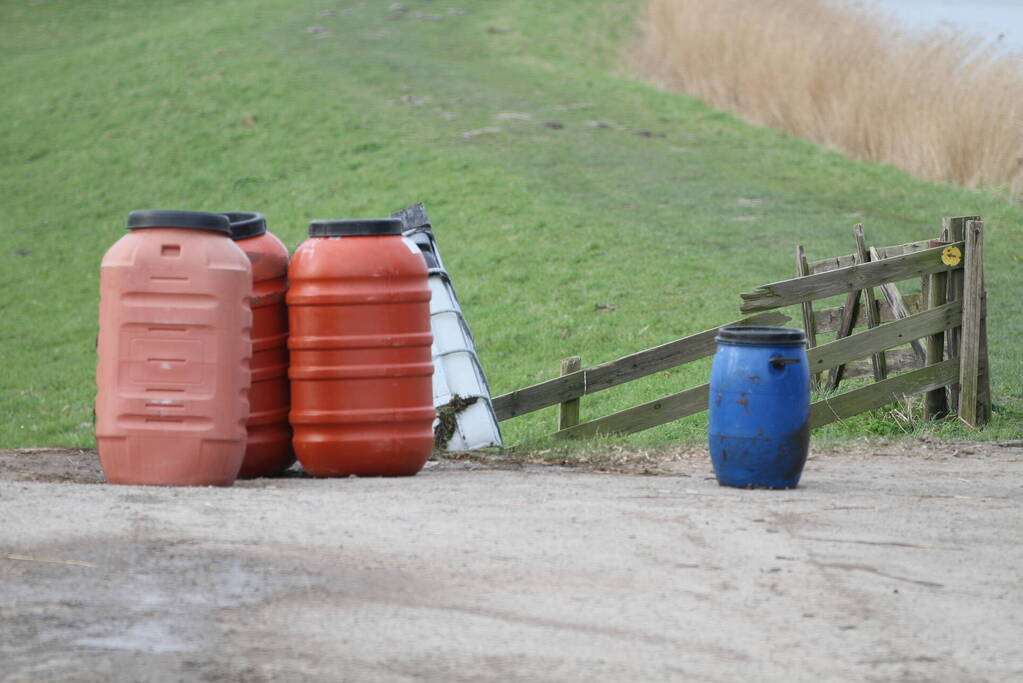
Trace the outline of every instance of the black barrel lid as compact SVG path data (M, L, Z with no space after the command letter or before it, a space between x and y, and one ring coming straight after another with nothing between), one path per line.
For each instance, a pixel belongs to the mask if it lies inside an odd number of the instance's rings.
M335 220L319 220L310 222L309 237L359 236L376 235L400 235L402 231L402 221L394 218L379 218L375 219Z
M736 344L765 344L802 345L806 343L806 336L803 330L796 328L790 328L766 326L732 326L719 328L715 341Z
M228 218L224 214L192 211L162 210L142 210L129 213L127 228L129 230L145 228L191 228L216 231L230 234L231 230Z
M267 230L265 218L262 214L255 212L248 212L237 211L233 212L224 212L223 215L227 217L230 222L230 229L232 240L239 240L258 236L264 234Z

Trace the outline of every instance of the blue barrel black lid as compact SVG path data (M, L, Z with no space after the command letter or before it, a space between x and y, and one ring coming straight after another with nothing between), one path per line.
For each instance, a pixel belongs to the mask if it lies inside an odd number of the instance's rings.
M393 218L376 218L372 219L338 220L319 220L310 222L309 237L357 236L380 235L401 235L403 225L401 220Z
M804 345L806 341L806 336L803 330L796 328L790 328L766 326L732 326L720 328L714 341L736 344L777 345Z
M142 210L129 213L127 228L129 230L148 228L190 228L216 231L230 234L231 230L229 220L224 214L193 211L171 210Z
M248 212L237 211L233 212L224 212L223 215L227 217L230 223L230 230L232 239L236 241L265 234L267 230L265 218L262 214L255 212Z

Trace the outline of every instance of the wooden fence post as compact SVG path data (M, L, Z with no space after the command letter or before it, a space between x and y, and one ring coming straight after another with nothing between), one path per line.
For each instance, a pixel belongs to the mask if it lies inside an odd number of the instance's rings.
M981 323L983 316L983 229L981 221L970 221L966 222L965 237L965 257L963 295L963 315L960 339L960 390L958 415L968 426L975 427L982 421L984 410L978 410L978 377L980 373L981 339Z
M980 216L969 216L967 217L946 217L942 219L943 228L942 239L948 242L958 242L964 240L966 221L980 220ZM963 301L964 270L951 271L947 279L947 301ZM959 356L960 350L961 327L953 327L948 334L948 340L949 358L955 358ZM958 412L960 391L960 385L958 381L949 387L950 411Z
M979 424L986 424L990 420L992 413L992 400L990 388L990 370L988 354L987 326L986 322L987 306L986 287L983 272L981 272L981 288L980 297L981 318L979 332L980 336L978 341L979 347L979 364L978 391L977 397L978 403L978 413L977 418Z
M804 325L804 329L807 339L808 348L813 348L817 345L816 332L816 321L812 305L812 301L802 303L802 312ZM796 250L796 267L797 275L803 277L811 274L805 254L803 245L797 245ZM817 373L811 374L811 385L814 390L819 390L821 382L821 375Z
M559 404L559 416L558 429L562 430L579 424L580 414L580 398L575 398ZM573 356L561 360L560 372L561 377L578 371L582 369L581 357L577 356Z
M924 395L925 418L933 420L945 417L948 413L948 407L945 387L940 387ZM932 310L946 303L947 273L937 273L930 276L927 292L927 310ZM926 354L925 365L930 366L942 362L944 358L944 332L940 331L926 339Z
M868 328L873 329L879 325L879 313L873 287L863 290L867 316ZM854 229L854 236L857 248L857 253L860 263L866 263L869 259L869 255L866 247L863 224L855 224ZM872 364L875 381L881 381L887 378L887 365L884 351L872 355Z

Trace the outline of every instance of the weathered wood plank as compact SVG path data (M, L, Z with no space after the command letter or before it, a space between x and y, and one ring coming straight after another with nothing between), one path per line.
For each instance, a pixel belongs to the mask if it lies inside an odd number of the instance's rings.
M863 290L864 296L864 306L868 328L872 329L878 326L881 320L883 311L879 312L877 308L877 302L873 288L868 287ZM854 227L854 238L857 248L857 256L860 262L868 262L870 253L867 251L863 226L857 223ZM885 353L872 354L871 363L875 381L882 381L887 377L888 371Z
M977 393L978 414L977 419L979 424L985 424L990 421L992 411L990 385L990 370L988 353L987 320L987 299L985 278L982 259L980 266L981 270L980 278L981 286L981 312L979 344L979 371Z
M992 413L992 401L990 389L990 379L988 358L986 318L981 318L981 330L979 342L980 348L979 371L977 393L977 425L984 425L990 421Z
M902 320L881 325L875 328L860 332L852 336L836 340L808 350L809 368L811 372L823 371L848 362L865 358L872 354L930 335L954 325L959 324L962 318L962 303L952 302L936 308L916 314Z
M804 302L802 305L802 314L804 326L804 330L807 337L809 349L817 346L817 340L816 336L817 324L812 302ZM803 245L797 245L796 250L796 271L798 276L805 276L811 274L809 268L805 255L805 251ZM821 381L821 377L814 373L811 377L811 384L813 389L818 389Z
M880 253L884 255L884 258L890 258L896 256L913 253L940 246L945 246L945 241L941 240L926 240L920 241L910 242L902 244L879 248Z
M985 424L991 420L992 403L990 388L990 368L988 358L988 349L986 315L986 288L982 293L982 316L980 325L979 354L979 371L977 395L978 399L978 414L977 419L980 424Z
M859 302L861 290L857 290L847 294L843 309L843 314L840 326L835 337L839 339L847 337L851 334L854 326L854 322L859 312ZM840 364L831 369L828 376L827 389L834 390L839 387L843 374L843 365Z
M898 348L896 349L890 349L885 351L886 362L890 374L898 373L923 367L923 365L911 348Z
M945 417L948 412L947 400L945 387L941 387L926 393L924 401L925 418L933 420ZM928 291L928 310L934 310L946 304L946 287L947 273L937 273L930 276L930 281ZM926 365L934 365L944 360L944 329L927 337L926 344Z
M709 398L709 384L704 384L697 387L665 397L557 432L553 436L560 439L589 437L601 434L628 434L641 431L707 410Z
M851 417L868 410L880 407L918 393L929 391L948 384L956 380L959 375L959 361L954 359L896 376L871 385L816 402L811 405L810 425L812 429Z
M968 221L966 227L966 237L961 344L960 349L960 400L958 414L961 420L971 427L978 426L977 394L980 359L980 344L983 298L983 229L981 221Z
M858 254L854 253L840 256L812 261L808 263L810 274L828 272L853 265ZM887 258L916 252L939 246L940 240L924 240L889 246L879 248L880 252Z
M896 318L903 319L910 315L907 307L904 302L902 295L894 283L884 283L879 287L889 306ZM922 345L914 340L911 344L922 362L925 358L925 352ZM875 248L871 247L869 251L872 259L879 260L880 256Z
M884 352L886 368L889 372L894 373L920 368L922 364L910 348L904 349L891 349ZM873 367L872 360L866 359L845 364L845 370L843 374L843 379L848 380L863 377L869 377L873 375Z
M879 288L884 296L891 306L892 311L896 319L900 320L908 318L910 314L902 299L903 298L894 284L889 283L880 286ZM926 357L925 350L922 344L916 340L909 342L914 352L923 363Z
M980 216L963 216L959 217L945 217L942 221L943 227L942 238L951 243L959 242L965 239L966 222L976 220L980 220ZM964 271L961 269L951 271L948 277L947 294L947 301L961 300L963 295ZM950 357L959 357L961 328L954 328L948 332L948 344ZM958 412L960 386L956 383L949 388L950 408L953 412Z
M616 360L594 366L584 371L586 379L584 393L589 394L604 390L639 378L689 362L713 355L716 350L715 338L720 327L716 327L689 337L629 355ZM755 315L721 326L752 325L778 326L790 321L790 317L783 314L769 316Z
M580 414L580 399L576 398L559 404L559 412L558 429L565 429L579 424ZM582 364L580 356L573 356L562 360L560 368L561 377L582 370Z
M844 311L842 306L837 307L821 309L814 312L818 333L836 332L839 328ZM875 326L880 323L893 321L899 319L884 300L874 299ZM926 309L921 293L902 294L904 306L912 314ZM854 328L870 327L869 310L865 304L859 307L859 311L854 322ZM868 288L870 293L873 294L873 288Z
M841 256L818 260L808 263L807 275L827 272L854 265L856 254L847 254Z
M561 377L556 378L498 396L492 402L499 421L507 419L599 391L695 360L712 355L716 349L714 339L720 326L708 330ZM727 325L781 325L789 321L789 317L779 312L771 312L741 319Z
M557 438L580 438L613 434L623 435L638 432L701 412L708 408L709 384L704 384L697 387L668 396L557 432L553 436ZM859 398L864 391L880 387L883 395L887 386L892 391L901 390L908 395L925 389L914 389L911 381L889 385L885 383L916 375L921 370L915 370L909 373L829 399L842 419L857 413L842 413L850 408L871 400L876 402L857 412L885 404L902 397L886 398L877 403L877 397L867 399ZM955 362L951 366L953 376L958 366ZM857 395L854 399L843 398L851 395ZM813 405L818 406L825 402L819 402ZM816 426L811 417L811 426ZM819 423L826 424L832 420ZM824 349L826 345L816 349ZM948 369L942 368L941 373Z
M559 377L495 397L492 402L498 421L511 418L582 396L586 393L584 370L563 377Z
M808 341L808 346L812 348L816 345L816 326L815 317L811 302L805 302L802 306L802 311L804 326ZM796 271L798 276L802 277L810 274L810 272L805 255L805 251L803 245L797 245L796 250Z
M814 300L888 283L950 270L941 260L942 246L902 256L865 263L818 274L764 285L753 292L740 294L743 301L740 310L745 313L764 311Z

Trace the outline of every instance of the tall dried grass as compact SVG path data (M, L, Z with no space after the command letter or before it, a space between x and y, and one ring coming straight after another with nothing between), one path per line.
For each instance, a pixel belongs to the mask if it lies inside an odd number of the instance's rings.
M892 164L918 176L937 181L1004 190L1019 198L1023 193L1023 59L946 31L916 37L902 34L881 14L858 7L844 6L824 0L649 0L645 13L641 40L635 55L640 71L648 78L698 97L751 121L776 128L839 149L854 158Z

